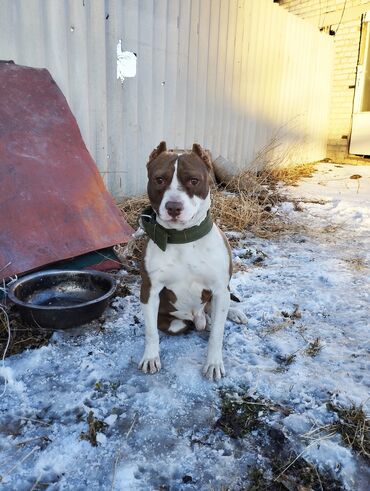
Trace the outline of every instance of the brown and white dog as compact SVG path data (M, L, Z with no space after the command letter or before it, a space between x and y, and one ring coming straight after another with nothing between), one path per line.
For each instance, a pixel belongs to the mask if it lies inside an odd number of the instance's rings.
M158 329L174 334L183 332L193 325L198 330L206 330L208 313L210 313L211 322L207 356L203 371L206 378L218 380L225 375L222 353L224 326L227 316L237 322L242 323L246 321L245 315L234 308L229 310L230 302L229 282L232 270L231 251L226 238L216 225L211 222L209 229L202 237L190 242L182 243L168 243L164 251L150 238L144 253L142 268L141 302L145 323L145 351L139 366L144 372L155 373L161 369ZM148 175L148 195L155 214L156 223L166 230L184 231L185 238L187 231L202 228L207 218L210 205L210 178L211 164L207 155L197 143L193 145L192 151L180 154L167 150L164 141L151 154L147 165Z

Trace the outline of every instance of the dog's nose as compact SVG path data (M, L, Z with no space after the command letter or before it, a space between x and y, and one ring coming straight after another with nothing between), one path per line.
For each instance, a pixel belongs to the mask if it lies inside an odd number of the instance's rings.
M165 206L166 209L169 215L174 218L178 217L183 209L183 205L181 202L173 201L168 201Z

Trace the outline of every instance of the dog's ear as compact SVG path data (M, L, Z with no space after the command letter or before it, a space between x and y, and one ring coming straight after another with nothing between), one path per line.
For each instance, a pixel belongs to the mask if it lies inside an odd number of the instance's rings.
M208 171L211 171L212 169L212 164L210 160L209 155L203 149L200 144L194 143L192 148L192 152L194 153L203 160L208 169Z
M159 145L152 151L149 157L147 165L148 165L155 159L163 152L167 150L166 142L165 141L161 141Z

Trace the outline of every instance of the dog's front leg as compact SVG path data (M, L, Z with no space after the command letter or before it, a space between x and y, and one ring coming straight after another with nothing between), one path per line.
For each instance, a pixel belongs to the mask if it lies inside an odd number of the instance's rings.
M141 303L141 307L144 315L145 329L145 348L143 356L139 364L139 368L145 373L155 373L161 369L161 365L159 351L159 336L157 326L159 303L159 298L160 288L153 288L152 286L150 293L149 298L147 303Z
M222 351L224 328L230 302L230 295L228 289L226 288L212 293L211 315L212 323L208 346L208 350L206 362L203 369L203 374L208 378L218 380L225 375L225 371L223 363Z

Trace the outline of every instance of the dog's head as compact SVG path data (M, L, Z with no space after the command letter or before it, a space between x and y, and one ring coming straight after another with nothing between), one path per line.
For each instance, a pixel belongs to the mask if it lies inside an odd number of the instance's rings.
M148 174L148 194L151 204L157 215L157 221L166 227L180 230L200 223L205 217L210 205L210 191L209 186L211 166L209 158L199 144L194 144L191 152L179 153L167 150L165 142L161 142L151 153L147 164Z

